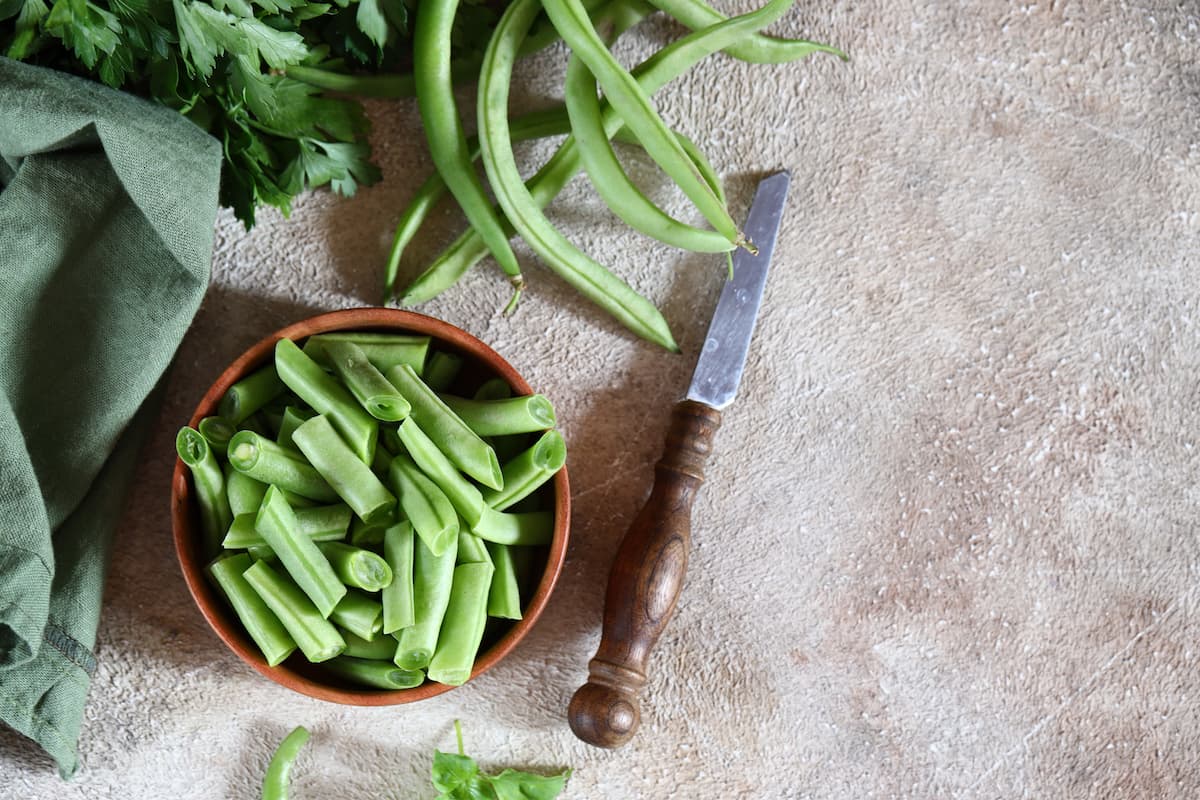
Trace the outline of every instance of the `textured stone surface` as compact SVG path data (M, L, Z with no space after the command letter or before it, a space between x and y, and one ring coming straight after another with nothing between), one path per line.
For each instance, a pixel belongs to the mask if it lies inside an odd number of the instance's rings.
M348 202L320 192L303 198L288 222L268 213L251 235L222 215L213 288L181 352L115 555L100 637L100 663L81 743L84 771L63 786L43 757L10 733L0 735L0 797L253 797L271 746L296 723L315 733L296 774L294 797L425 797L430 751L452 747L452 719L464 720L470 749L491 766L576 767L569 798L1196 797L1200 790L1197 540L1200 349L1197 334L1200 179L1196 9L1173 3L864 3L797 8L778 29L843 45L855 59L755 67L716 57L663 93L665 116L701 143L724 176L739 217L759 176L783 166L794 171L795 189L742 392L720 429L706 487L698 501L689 579L676 616L653 658L643 729L631 746L609 754L577 743L563 712L596 644L603 582L618 540L647 487L673 402L685 385L722 277L715 258L681 255L624 232L581 179L572 184L551 213L576 239L662 306L685 352L675 357L633 340L538 267L528 267L533 287L515 318L496 316L506 290L492 268L475 269L460 286L422 309L464 327L493 345L556 403L569 445L576 514L568 564L542 623L506 662L470 686L409 708L366 710L333 706L285 693L227 655L187 598L170 548L167 501L172 434L221 367L260 335L311 312L372 302L396 214L429 170L412 103L373 104L374 142L386 180ZM537 108L556 97L563 55L558 49L521 65L519 105ZM462 220L448 209L412 252L421 262L457 232ZM689 213L643 159L630 158L636 174L668 208ZM651 22L621 48L629 59L678 30ZM549 150L533 145L519 152L530 165Z

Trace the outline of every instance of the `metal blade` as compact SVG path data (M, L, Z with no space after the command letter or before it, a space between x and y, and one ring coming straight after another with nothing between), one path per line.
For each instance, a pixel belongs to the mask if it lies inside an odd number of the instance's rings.
M734 399L743 370L789 188L790 173L780 172L760 181L744 229L746 236L758 246L757 256L740 249L734 256L734 276L722 289L686 398L720 409L726 407Z

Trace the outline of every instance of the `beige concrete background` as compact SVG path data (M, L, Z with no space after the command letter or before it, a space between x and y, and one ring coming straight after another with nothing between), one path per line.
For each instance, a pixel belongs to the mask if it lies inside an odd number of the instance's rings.
M365 710L324 704L279 690L225 652L186 596L170 546L167 501L172 434L225 363L263 334L312 312L373 302L392 225L429 167L412 102L371 105L384 182L348 202L320 192L303 198L289 221L268 213L248 236L227 213L220 218L213 287L182 349L118 544L100 634L100 661L80 745L85 768L71 786L60 784L47 760L12 734L0 734L0 796L15 798L254 798L269 751L288 729L303 722L315 735L295 774L294 798L432 798L426 777L433 748L451 749L455 717L486 766L575 767L567 798L1198 797L1200 736L1198 480L1200 167L1200 11L1194 3L875 2L801 5L777 29L845 46L853 62L818 57L790 66L748 66L717 56L663 93L663 114L701 143L725 178L739 217L759 176L783 166L794 171L794 192L742 391L718 435L708 483L697 504L690 576L675 619L653 658L643 729L631 746L610 754L573 739L563 713L596 644L603 582L618 540L647 488L672 403L684 389L722 278L718 260L657 247L620 227L581 179L552 208L568 233L662 306L685 352L676 357L632 339L525 256L532 288L515 318L497 316L506 291L489 264L423 310L466 328L495 347L556 403L568 442L575 501L573 539L561 583L540 626L506 662L470 686L408 708ZM539 107L557 96L563 57L558 49L520 65L520 108ZM463 221L447 208L412 252L420 264L458 231ZM643 25L620 50L629 59L679 32L662 21ZM688 209L642 158L630 157L638 178L678 214ZM519 152L529 167L549 151L534 145Z

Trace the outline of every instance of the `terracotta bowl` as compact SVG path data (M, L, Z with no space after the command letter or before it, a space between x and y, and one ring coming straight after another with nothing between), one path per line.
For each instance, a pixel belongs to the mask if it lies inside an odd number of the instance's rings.
M171 507L175 548L187 586L199 609L217 635L236 655L264 676L289 689L317 698L350 705L377 706L407 703L435 696L456 688L429 681L418 687L404 690L382 690L359 687L322 672L297 653L277 667L269 667L226 602L206 578L203 570L206 562L200 550L199 519L188 469L177 459L172 480ZM274 343L284 337L300 342L309 335L340 330L380 331L431 336L435 348L463 355L465 364L455 384L461 391L471 391L486 379L499 376L508 382L516 394L530 394L533 390L513 367L484 343L457 327L424 315L386 308L361 308L327 313L298 322L265 337L235 360L207 390L188 423L193 427L204 417L215 414L217 405L229 386L273 357ZM491 620L471 676L472 681L510 653L538 620L559 576L565 556L569 532L570 500L566 468L541 490L543 506L554 509L554 537L544 551L544 565L520 621Z

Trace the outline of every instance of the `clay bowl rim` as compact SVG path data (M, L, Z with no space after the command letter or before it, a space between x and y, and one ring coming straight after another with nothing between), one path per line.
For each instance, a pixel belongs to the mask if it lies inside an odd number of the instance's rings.
M189 593L211 628L229 649L263 676L284 687L311 697L345 705L372 706L398 705L430 698L458 688L428 681L413 689L387 690L347 688L320 681L294 670L287 662L270 668L204 575L203 564L191 546L196 542L190 483L185 465L177 457L172 477L171 512L175 550ZM275 342L282 338L301 339L314 334L343 330L385 331L423 334L476 360L523 395L532 393L532 388L506 360L478 338L442 320L414 312L377 307L348 309L323 313L291 324L262 338L233 361L207 390L187 423L194 428L203 417L215 414L218 402L230 385L266 360L273 352ZM566 466L553 478L555 523L544 571L522 617L479 657L465 686L506 657L526 635L540 617L561 573L569 537L570 497Z

